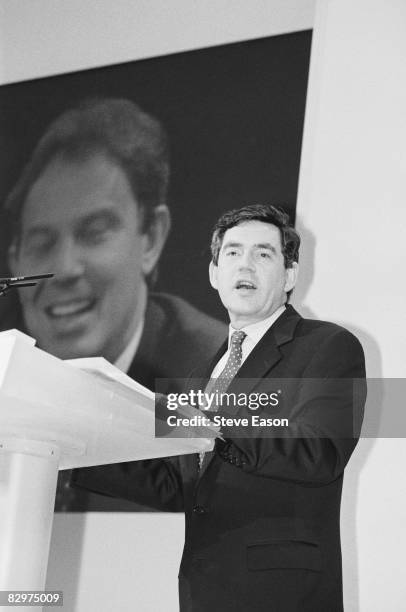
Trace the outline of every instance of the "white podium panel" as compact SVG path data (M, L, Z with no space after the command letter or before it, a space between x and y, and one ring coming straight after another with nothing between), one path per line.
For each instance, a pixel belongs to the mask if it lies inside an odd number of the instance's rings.
M101 371L95 374L80 370L71 363L62 361L35 347L33 339L13 330L0 335L0 590L43 590L45 582L58 469L81 467L211 450L216 431L206 430L211 439L186 437L158 439L154 437L155 425L154 394L105 362ZM193 428L188 428L189 436L194 434Z
M29 338L20 333L14 335L14 331L0 333L0 443L10 438L44 441L57 445L60 450L59 469L63 469L166 456L212 449L213 442L203 438L177 438L155 439L154 394L136 383L130 387L120 381L126 376L119 372L120 380L114 380L88 373L33 346ZM208 431L214 437L215 433Z

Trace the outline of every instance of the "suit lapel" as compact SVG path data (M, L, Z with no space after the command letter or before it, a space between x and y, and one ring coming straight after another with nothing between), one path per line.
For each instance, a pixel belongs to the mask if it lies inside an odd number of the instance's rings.
M237 373L229 388L230 391L235 383L236 385L239 379L245 379L258 380L265 377L269 372L281 359L281 352L275 338L274 334L272 330L268 330L261 340L254 348Z
M252 382L249 388L245 387L245 390L249 391L259 383L261 379L268 375L281 359L282 355L280 347L293 339L297 325L302 318L299 314L289 303L282 314L265 334L251 352L242 365L236 376L231 383L227 391L231 391L239 385L239 380L244 379L248 379ZM192 386L194 388L204 389L215 366L226 351L228 346L228 338L214 356L209 363L199 368L193 373Z
M203 365L195 370L192 374L191 381L191 387L198 389L205 389L210 378L211 374L219 360L227 350L228 346L228 338L227 338L213 357L207 364Z
M128 375L151 390L155 390L155 379L160 376L156 361L159 354L159 338L164 331L165 323L165 317L163 312L155 302L149 298L147 304L145 316L144 328L137 351L128 371Z
M227 392L236 392L243 390L244 393L249 393L260 383L261 379L271 375L272 371L282 358L282 354L280 347L293 339L297 325L302 318L292 306L287 305L286 309L283 314L279 317L254 348L242 365L240 369L228 388ZM233 414L237 412L238 406L230 406L227 411Z

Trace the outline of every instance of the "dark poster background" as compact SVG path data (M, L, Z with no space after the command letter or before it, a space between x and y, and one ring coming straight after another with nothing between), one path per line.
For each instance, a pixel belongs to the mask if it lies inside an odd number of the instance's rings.
M172 171L169 204L173 217L172 231L159 265L158 289L180 295L210 313L225 319L225 314L215 294L209 287L207 272L210 234L214 221L224 211L247 203L266 202L284 205L294 218L310 53L311 31L296 33L100 68L0 87L0 198L2 203L16 180L36 143L50 122L63 111L86 96L113 96L130 98L160 119L168 130L171 147ZM5 260L7 229L1 218L0 275L7 272ZM0 310L14 307L13 297L8 297L0 303Z

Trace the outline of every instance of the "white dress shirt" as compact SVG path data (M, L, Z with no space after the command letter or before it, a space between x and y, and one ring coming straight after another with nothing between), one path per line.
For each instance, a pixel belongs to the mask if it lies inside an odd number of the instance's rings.
M263 336L273 324L286 309L285 305L282 305L270 316L260 321L246 326L240 329L247 334L242 343L242 364ZM231 347L231 336L235 330L230 323L229 328L229 334L228 349L218 362L212 371L211 378L217 378L221 373L223 371L229 356Z
M135 331L129 342L123 351L114 363L115 366L123 372L127 373L138 349L142 334L144 326L144 316L142 318L137 326Z

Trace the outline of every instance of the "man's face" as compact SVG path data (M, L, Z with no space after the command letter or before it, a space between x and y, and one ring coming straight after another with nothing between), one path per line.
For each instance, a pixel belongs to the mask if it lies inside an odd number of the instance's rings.
M126 346L142 316L146 297L145 275L151 271L159 257L160 249L154 249L150 236L142 232L140 212L124 172L113 162L101 155L96 154L83 160L71 161L57 156L45 169L29 192L23 207L21 241L10 250L9 259L12 273L27 275L53 271L55 277L39 284L34 288L21 290L20 295L25 323L29 333L37 339L40 347L61 358L101 355L113 362Z
M237 329L262 320L269 316L282 305L286 302L286 293L292 289L296 281L297 265L286 269L281 248L281 240L279 228L271 224L259 221L247 221L233 227L225 232L218 260L218 265L210 264L210 280L213 287L217 289L224 306L228 310L232 326Z

